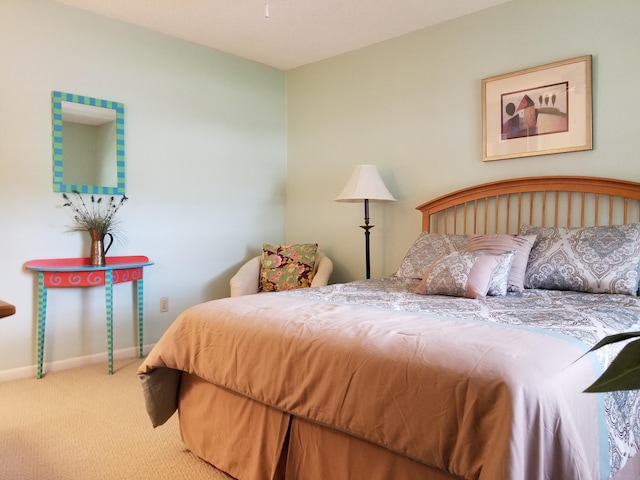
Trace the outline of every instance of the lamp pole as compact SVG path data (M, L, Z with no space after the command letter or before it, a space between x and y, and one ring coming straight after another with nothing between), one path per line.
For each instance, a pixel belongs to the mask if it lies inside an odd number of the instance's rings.
M366 271L366 279L370 279L370 232L369 230L375 226L373 225L369 225L369 200L364 198L364 208L365 214L364 221L365 225L359 226L364 229L365 237L365 249Z

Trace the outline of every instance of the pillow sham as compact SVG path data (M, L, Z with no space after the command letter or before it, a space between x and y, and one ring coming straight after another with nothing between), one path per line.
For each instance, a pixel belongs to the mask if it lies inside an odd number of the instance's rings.
M481 252L452 252L441 257L433 262L416 288L415 294L444 295L479 299L484 298L487 293L492 278L495 272L500 266L503 260L502 256L492 255L486 255Z
M482 251L492 254L499 254L514 251L515 254L509 275L507 291L512 292L522 292L524 289L524 279L530 252L536 239L536 234L521 235L517 236L506 234L494 234L492 235L473 235L468 238L464 251L470 252L477 251Z
M413 279L422 279L427 268L437 259L449 253L460 250L466 245L467 235L451 234L443 234L423 232L414 242L405 256L395 276Z
M280 291L310 287L313 279L318 244L273 245L264 243L261 264L259 291L264 292Z
M564 290L592 293L607 293L637 295L638 289L640 258L640 224L617 225L571 228L563 227L535 227L524 224L520 230L520 234L537 234L537 242L531 251L525 277L525 288Z
M494 271L489 284L487 295L492 296L505 296L508 291L510 273L516 253L514 250L513 251L497 255L501 259L499 264L495 271Z

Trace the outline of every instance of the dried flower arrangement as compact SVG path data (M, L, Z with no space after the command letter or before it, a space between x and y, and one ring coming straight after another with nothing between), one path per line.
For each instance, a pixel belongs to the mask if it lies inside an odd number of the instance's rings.
M71 198L65 193L62 194L66 202L63 206L72 208L74 215L75 225L70 227L70 231L88 231L95 230L99 232L103 235L109 234L116 235L118 228L118 220L115 216L120 207L129 199L124 194L118 202L112 195L108 201L103 203L101 197L90 196L91 200L88 206L84 200L81 193L77 191L73 191L75 198Z

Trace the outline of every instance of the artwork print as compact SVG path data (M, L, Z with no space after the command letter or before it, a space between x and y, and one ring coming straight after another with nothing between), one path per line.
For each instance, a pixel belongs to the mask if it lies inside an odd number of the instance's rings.
M563 82L558 84L540 87L522 92L510 92L502 95L502 136L503 140L515 138L564 132L568 131L568 82Z
M591 56L585 56L487 78L482 81L482 95L483 161L487 161L561 153L592 149L591 88Z

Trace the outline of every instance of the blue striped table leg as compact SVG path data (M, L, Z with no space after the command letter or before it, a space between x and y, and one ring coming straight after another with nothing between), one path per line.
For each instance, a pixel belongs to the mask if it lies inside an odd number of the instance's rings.
M143 280L142 278L137 281L137 302L138 324L138 335L139 353L139 357L142 358L143 356L143 306Z
M113 307L112 309L113 301L113 295L112 270L109 269L105 271L105 294L106 304L107 336L108 358L108 373L113 375Z
M37 378L42 378L43 374L43 359L45 336L46 309L47 301L47 289L44 284L44 272L40 271L38 274L38 314L37 337Z

